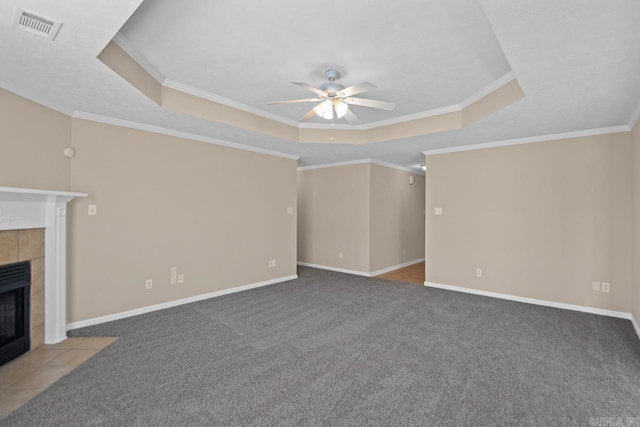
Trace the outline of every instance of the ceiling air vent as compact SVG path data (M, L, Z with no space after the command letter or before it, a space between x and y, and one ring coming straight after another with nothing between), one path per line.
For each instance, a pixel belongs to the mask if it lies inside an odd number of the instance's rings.
M48 39L52 41L54 40L62 24L61 22L52 20L21 9L17 9L14 19L14 26L18 28Z

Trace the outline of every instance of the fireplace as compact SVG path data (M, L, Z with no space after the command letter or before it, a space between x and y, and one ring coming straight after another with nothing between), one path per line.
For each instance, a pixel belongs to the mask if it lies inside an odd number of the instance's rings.
M0 365L4 364L26 352L30 349L30 330L29 326L30 312L30 262L23 262L14 264L5 265L0 267Z
M0 265L11 265L18 262L29 261L32 275L30 300L31 316L28 321L31 327L31 337L30 348L32 349L43 343L54 344L66 339L67 312L66 275L66 241L67 203L76 197L87 197L87 193L77 193L5 187L0 187Z

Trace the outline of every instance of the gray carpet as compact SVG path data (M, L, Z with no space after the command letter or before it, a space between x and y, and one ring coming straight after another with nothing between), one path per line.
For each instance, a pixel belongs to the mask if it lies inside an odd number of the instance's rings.
M301 267L300 279L71 332L72 336L117 336L121 338L1 422L1 426L70 426L289 425L293 426L402 425L470 426L493 425L588 425L607 421L597 417L618 417L629 426L627 417L640 417L640 343L629 321L446 291Z

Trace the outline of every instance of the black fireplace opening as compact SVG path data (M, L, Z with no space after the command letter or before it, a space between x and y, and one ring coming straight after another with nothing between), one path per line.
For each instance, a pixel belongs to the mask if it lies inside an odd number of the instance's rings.
M0 266L0 366L25 353L30 349L30 329L29 325L30 311L30 262L24 262Z

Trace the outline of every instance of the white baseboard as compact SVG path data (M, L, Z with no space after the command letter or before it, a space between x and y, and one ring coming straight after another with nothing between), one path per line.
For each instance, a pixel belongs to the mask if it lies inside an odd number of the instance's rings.
M630 319L634 327L635 331L638 336L639 340L640 338L640 327L637 322L634 316L631 316L631 319Z
M297 262L297 265L315 268L332 271L356 275L361 276L369 277L369 273L360 271L344 269L335 267L328 266L309 263L303 262Z
M425 261L425 257L420 259L414 260L401 264L393 266L383 269L372 272L367 272L345 269L329 266L315 264L303 262L297 262L298 265L338 272L350 274L367 277L373 277L382 274Z
M424 286L435 288L448 290L502 299L538 305L569 310L576 311L631 320L633 323L634 319L631 313L596 308L584 306L549 301L516 296L512 295L492 292L473 289L430 282L425 282ZM636 332L638 332L638 328L635 324Z
M231 288L177 300L122 312L80 321L67 324L66 329L67 331L126 318L181 305L243 291L296 279L298 278L297 274L284 277L255 283Z
M425 261L425 258L421 258L419 259L413 260L405 263L393 266L379 270L369 273L371 277L383 274L389 272Z

